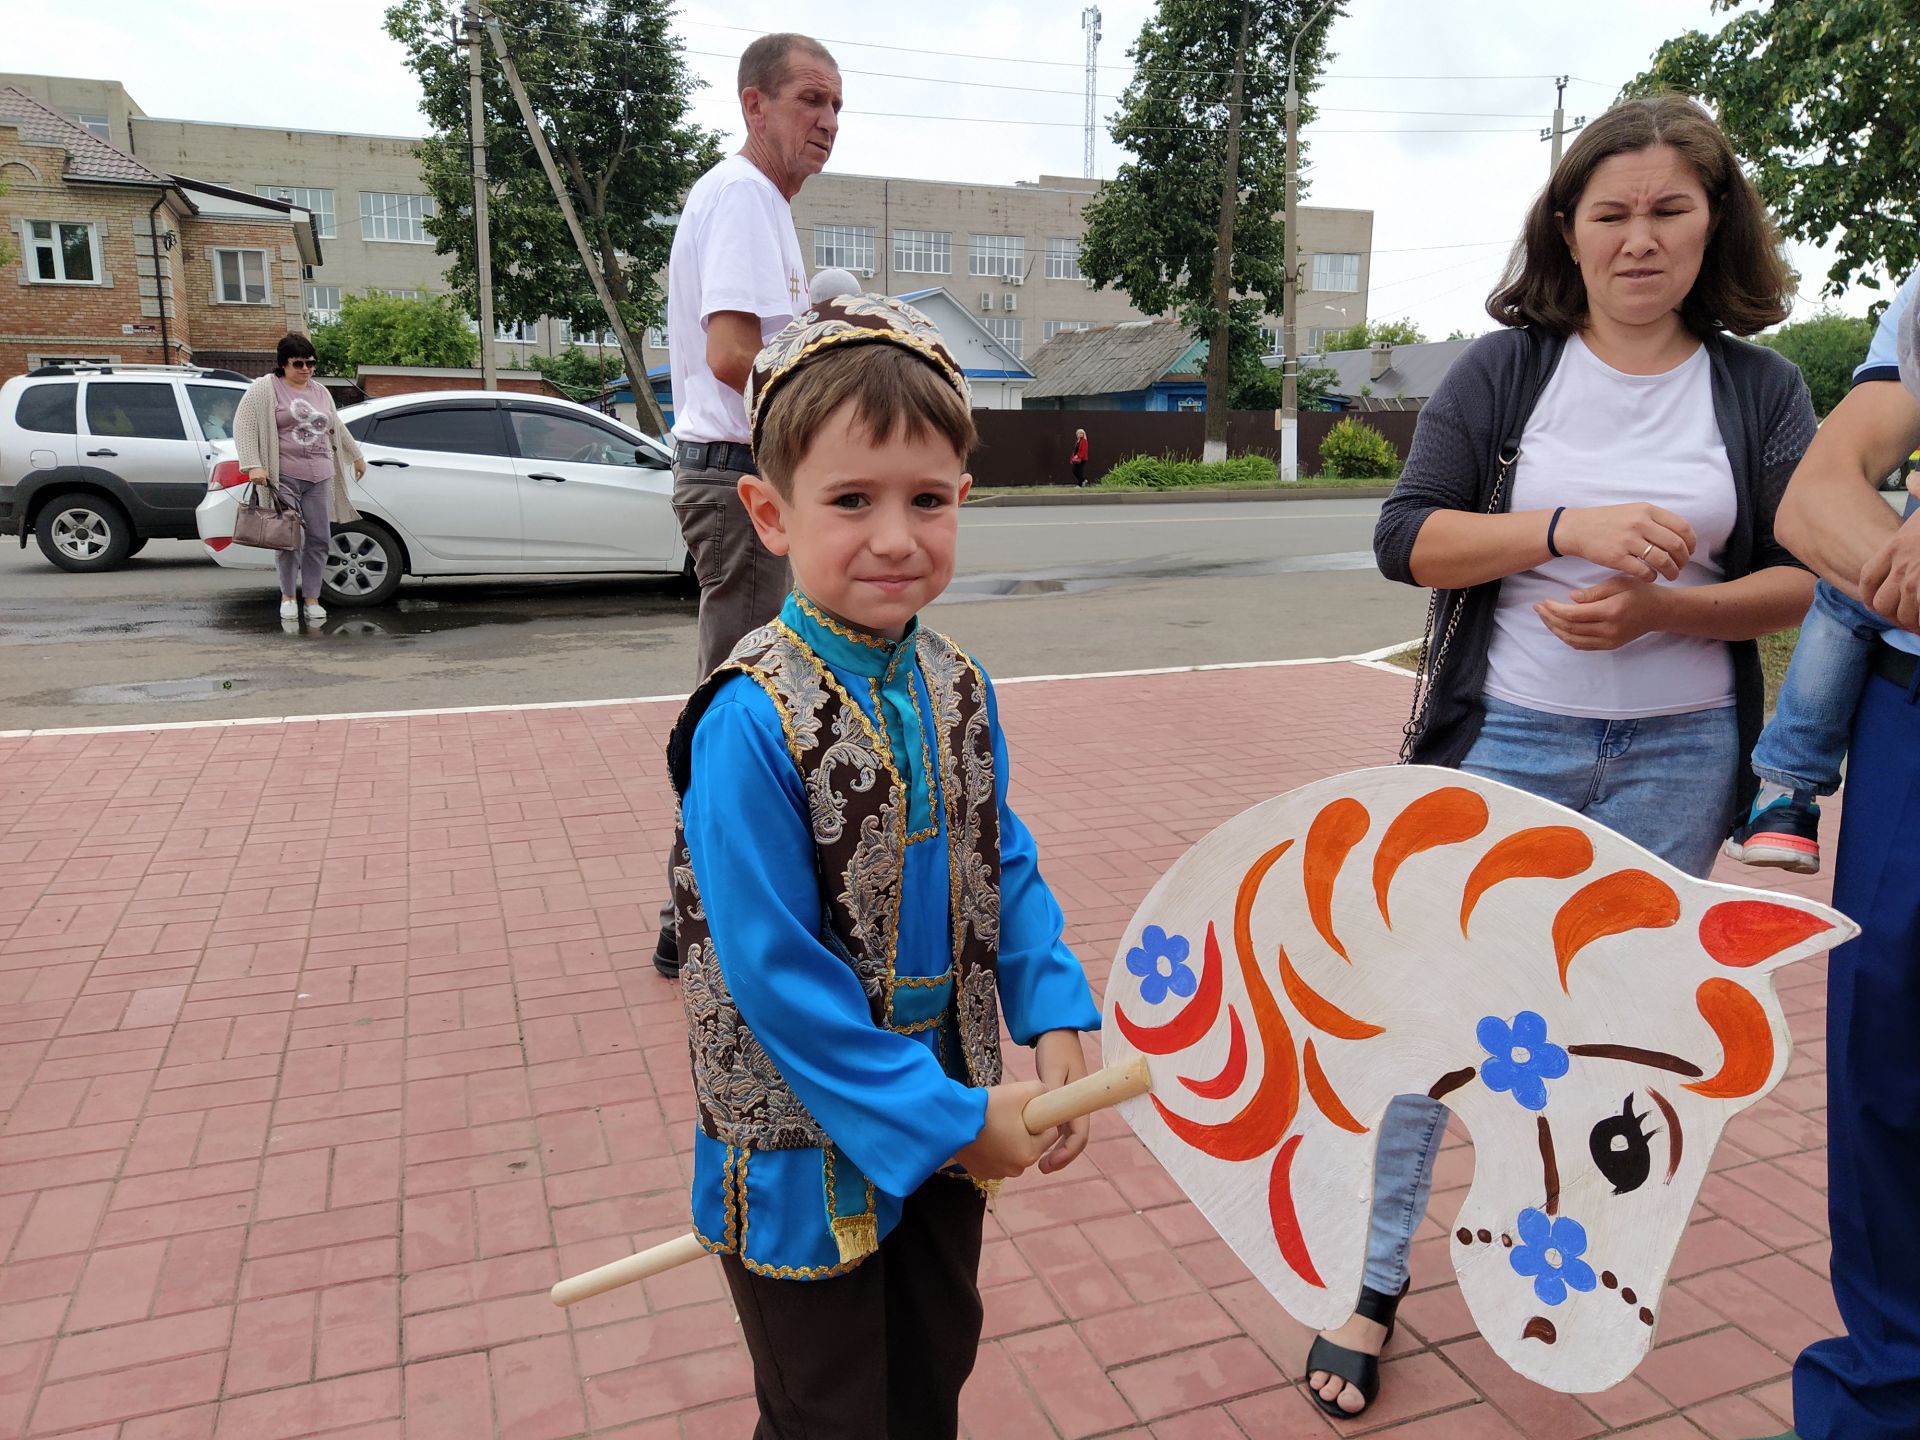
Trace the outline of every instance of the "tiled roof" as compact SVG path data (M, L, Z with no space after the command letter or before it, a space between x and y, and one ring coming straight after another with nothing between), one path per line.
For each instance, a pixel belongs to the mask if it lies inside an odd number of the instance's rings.
M1452 364L1473 342L1463 340L1397 345L1392 348L1389 367L1378 378L1372 376L1373 353L1368 349L1328 353L1312 362L1335 372L1336 379L1328 388L1332 394L1356 396L1367 390L1377 397L1425 399L1431 396Z
M64 178L150 185L169 189L171 182L130 155L102 139L78 123L15 87L0 85L0 125L16 126L25 140L65 148L68 158Z
M1037 379L1023 394L1029 399L1132 392L1146 389L1167 375L1192 344L1193 338L1183 326L1171 321L1125 323L1082 330L1063 330L1034 354L1029 364Z

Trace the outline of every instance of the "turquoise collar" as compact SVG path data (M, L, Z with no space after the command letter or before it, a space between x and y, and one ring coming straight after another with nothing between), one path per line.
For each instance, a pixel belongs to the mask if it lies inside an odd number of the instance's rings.
M795 589L786 597L780 617L828 666L875 680L893 679L901 656L914 653L919 621L914 617L900 642L889 641L834 618Z

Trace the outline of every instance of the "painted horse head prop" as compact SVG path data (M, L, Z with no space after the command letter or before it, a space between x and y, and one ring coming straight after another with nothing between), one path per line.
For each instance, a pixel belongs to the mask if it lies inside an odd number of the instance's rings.
M1486 1341L1517 1371L1556 1390L1592 1392L1625 1378L1651 1346L1668 1269L1723 1127L1785 1074L1790 1038L1771 972L1856 934L1846 917L1810 901L1697 881L1601 826L1524 792L1449 770L1403 766L1341 775L1255 806L1205 837L1152 889L1124 938L1106 989L1104 1047L1108 1064L1144 1054L1153 1072L1153 1092L1122 1107L1130 1125L1287 1311L1307 1325L1330 1329L1350 1315L1361 1283L1377 1124L1395 1094L1432 1095L1457 1111L1474 1138L1474 1175L1449 1241L1463 1295Z

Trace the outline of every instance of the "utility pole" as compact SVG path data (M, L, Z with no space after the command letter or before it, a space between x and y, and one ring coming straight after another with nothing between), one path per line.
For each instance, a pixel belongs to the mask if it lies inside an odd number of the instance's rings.
M464 6L463 23L469 78L470 171L472 177L479 314L480 364L483 390L491 391L498 388L490 247L490 229L481 27L477 5L470 1Z
M1246 61L1252 21L1251 0L1242 0L1239 32L1237 38L1228 109L1228 123L1211 299L1214 315L1209 337L1203 453L1203 463L1213 463L1226 460L1229 423L1230 355L1230 315L1234 224L1239 195L1238 169Z
M1542 142L1551 140L1550 167L1549 172L1550 177L1556 172L1561 158L1563 137L1583 127L1587 120L1585 116L1578 116L1570 127L1564 123L1564 91L1570 80L1569 75L1556 76L1556 101L1551 128L1541 129L1540 136Z
M540 162L543 167L581 259L620 348L638 413L647 419L655 435L667 435L665 419L652 393L641 353L614 300L585 235L515 65L508 50L498 20L490 14L484 14L483 21Z
M1283 264L1283 394L1279 425L1281 432L1280 483L1295 483L1299 480L1297 387L1299 362L1297 299L1299 284L1297 245L1298 138L1299 98L1295 81L1298 44L1335 2L1327 0L1294 35L1290 48L1284 102L1285 126Z
M1101 37L1101 13L1096 5L1083 9L1081 20L1083 31L1087 33L1085 83L1084 153L1083 173L1085 178L1092 179L1095 174L1097 51Z

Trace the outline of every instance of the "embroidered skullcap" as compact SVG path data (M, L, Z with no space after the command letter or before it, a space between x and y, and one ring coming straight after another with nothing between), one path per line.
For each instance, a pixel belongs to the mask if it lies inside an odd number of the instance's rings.
M856 292L812 297L810 308L770 340L755 359L747 395L753 445L759 447L769 400L806 362L824 353L849 344L890 343L908 351L930 364L970 407L970 391L959 363L932 322L924 314L896 298L860 293ZM815 278L814 289L826 289L834 273L826 270Z

